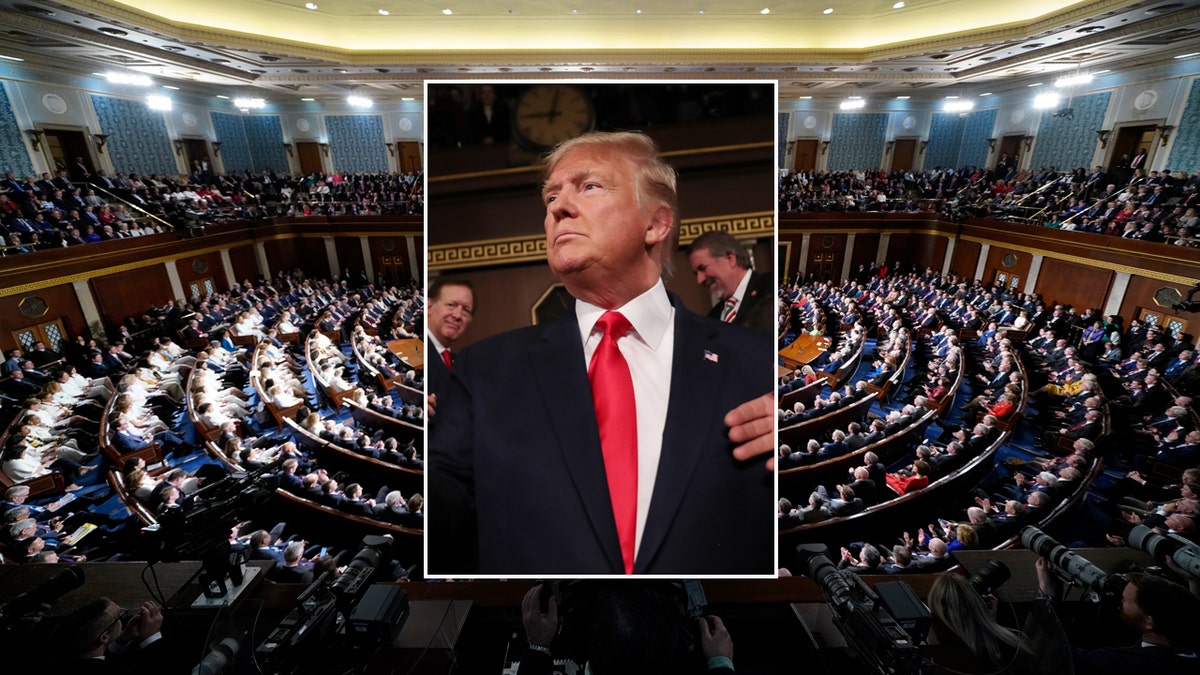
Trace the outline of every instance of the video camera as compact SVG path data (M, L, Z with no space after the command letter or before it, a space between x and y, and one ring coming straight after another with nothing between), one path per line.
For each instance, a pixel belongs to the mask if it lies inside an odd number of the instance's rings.
M329 582L329 572L322 573L297 599L297 606L255 650L255 658L267 672L285 673L306 670L303 659L308 655L329 650L339 642L350 648L377 646L389 640L394 641L410 614L406 592L396 585L369 585L379 568L390 561L391 537L371 535L363 538L362 547L336 580Z
M905 620L906 626L902 626L889 608L889 604L895 604L894 600L886 602L855 573L838 570L827 554L828 549L822 545L799 545L797 551L801 570L821 586L829 605L833 610L834 624L859 656L875 672L880 674L899 675L921 672L922 660L917 644L929 630L930 614L909 588L907 594L912 597L905 604L906 610L912 617ZM902 582L892 582L906 587Z

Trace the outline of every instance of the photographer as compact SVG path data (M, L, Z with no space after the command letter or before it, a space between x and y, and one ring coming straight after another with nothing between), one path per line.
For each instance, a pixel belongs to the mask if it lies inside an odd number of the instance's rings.
M1022 632L1000 625L996 616L999 601L993 595L981 596L963 575L948 573L939 576L931 588L926 601L934 618L933 629L940 647L934 662L936 672L985 673L991 675L1021 675L1053 672L1055 668L1052 660L1039 657L1035 652L1032 640Z
M1182 675L1200 673L1200 659L1196 651L1198 636L1193 622L1200 613L1200 600L1185 588L1164 579L1139 573L1129 575L1121 596L1120 619L1138 634L1139 640L1136 645L1121 647L1107 647L1091 650L1073 649L1073 659L1077 673L1125 675L1152 672L1158 675ZM1053 600L1059 597L1059 584L1050 561L1043 557L1036 564L1040 593Z
M712 615L691 620L669 583L637 583L622 581L616 583L594 582L577 582L564 593L568 598L560 609L558 599L552 595L542 607L542 584L533 586L522 599L522 619L529 645L518 671L519 675L548 675L554 671L554 642L567 643L564 655L586 663L587 672L593 675L681 675L689 673L734 673L732 640L721 619ZM703 659L693 652L696 646L702 651Z

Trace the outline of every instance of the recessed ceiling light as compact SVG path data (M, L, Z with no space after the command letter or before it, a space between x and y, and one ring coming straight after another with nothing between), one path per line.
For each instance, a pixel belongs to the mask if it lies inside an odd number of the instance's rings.
M150 95L147 99L147 105L151 110L166 111L172 110L172 102L169 97L158 95Z
M1059 78L1055 81L1054 86L1059 87L1068 87L1091 83L1094 78L1092 74L1088 73L1080 73L1074 75L1066 76Z
M911 97L907 95L900 95L896 97L899 100L909 100Z
M1189 53L1180 55L1173 57L1176 59L1183 59L1193 57L1200 55L1200 52Z
M312 2L309 2L305 4L305 8L311 10L315 10L319 9L317 4Z
M415 97L401 97L400 101L415 101Z
M1041 86L1044 84L1041 82L1036 82L1038 83L1034 83L1027 85L1030 88Z
M705 14L705 9L702 9L698 10L699 15L700 14Z
M168 85L163 85L164 90L165 89L172 90L179 90L180 88L176 86Z
M636 14L640 14L639 15L643 13L643 10L639 9L637 9L636 12Z
M860 97L852 97L848 100L842 101L839 106L841 110L857 110L865 107L865 100Z
M948 100L943 103L943 111L948 112L966 113L974 109L975 103L973 100Z
M905 7L905 2L901 1L902 2L897 2L892 5L893 9L900 9Z
M378 14L383 16L387 16L391 13L387 10L383 9L378 9Z
M315 101L315 99L310 97L306 97L299 99L303 102L311 102Z
M453 13L452 9L447 8L442 10L443 15L452 15Z
M1102 69L1104 70L1099 70L1094 72L1093 74L1095 75L1099 75L1109 73L1112 71L1108 69Z
M769 14L771 9L767 8L762 8L764 9L760 10L760 14L765 15Z
M573 14L578 14L578 10L576 9L572 9L571 12Z
M221 99L227 100L231 97L224 95L217 95L216 98Z
M992 92L987 92L980 94L980 97L984 97L993 95Z
M811 100L813 97L809 95L810 96L801 96L797 98L800 100Z
M152 85L150 78L144 74L108 72L104 76L109 83L146 87Z
M346 98L347 102L350 106L360 108L370 108L373 104L372 100L364 97L351 95Z
M827 9L823 10L823 14L828 15L833 13L833 8L825 8Z
M260 98L237 98L233 100L233 104L240 109L261 109L265 107L266 103L264 99Z
M23 62L25 59L4 55L0 55L0 59L18 62Z
M943 98L950 100L958 99L960 97L956 95L948 95Z
M1061 100L1058 94L1055 93L1039 94L1034 100L1033 107L1039 109L1045 109L1057 107Z

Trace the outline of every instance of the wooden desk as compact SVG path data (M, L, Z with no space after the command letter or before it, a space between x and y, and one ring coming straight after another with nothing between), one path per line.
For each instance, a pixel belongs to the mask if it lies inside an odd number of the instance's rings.
M402 361L412 367L418 369L423 369L425 356L425 347L422 339L416 338L410 338L406 339L393 340L386 343L388 348Z
M779 356L787 366L794 368L811 363L827 350L832 342L827 336L815 336L805 333L797 337L795 341L779 351Z

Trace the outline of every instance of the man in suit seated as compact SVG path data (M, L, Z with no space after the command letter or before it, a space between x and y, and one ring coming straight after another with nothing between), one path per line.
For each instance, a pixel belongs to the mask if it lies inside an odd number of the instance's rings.
M357 483L351 483L344 488L343 499L335 503L338 510L355 515L366 517L374 517L374 499L363 500L362 495L363 489L361 485Z
M373 508L372 517L377 520L398 524L402 516L407 516L408 513L406 501L399 490L394 490L387 493L382 503L376 503Z
M661 162L652 140L638 133L593 133L562 143L547 159L543 195L548 264L577 302L556 322L495 336L466 348L451 372L451 387L440 396L430 444L430 489L442 521L430 528L430 572L479 572L495 574L771 574L774 569L774 498L770 477L752 457L774 449L773 343L768 336L690 313L666 291L661 279L677 246L679 217L674 170ZM454 543L478 540L478 565Z
M267 573L267 578L277 583L293 583L309 585L313 582L313 567L311 563L302 560L304 549L304 541L293 541L287 545L282 554L282 561L273 566Z

